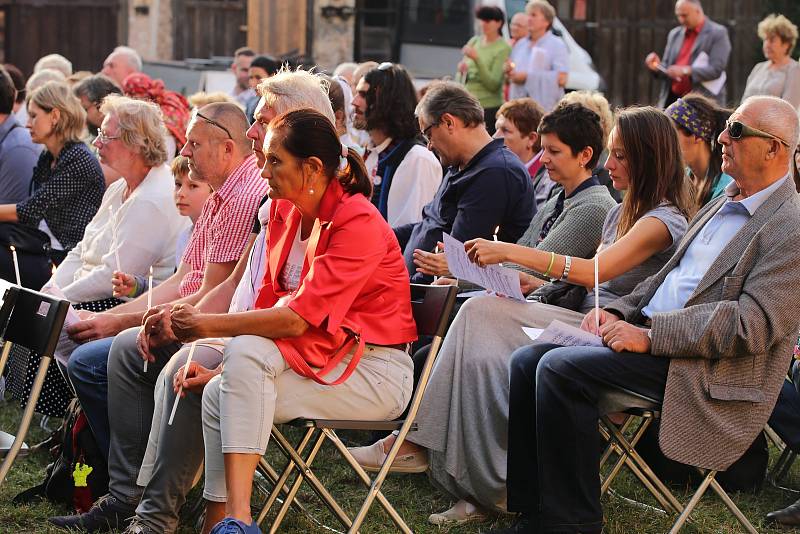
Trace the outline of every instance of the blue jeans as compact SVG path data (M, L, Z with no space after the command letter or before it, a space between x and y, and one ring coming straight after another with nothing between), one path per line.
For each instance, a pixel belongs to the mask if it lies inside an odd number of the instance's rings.
M99 447L108 463L110 436L108 414L108 388L107 367L109 353L114 337L110 337L83 344L74 350L69 359L67 368L69 376Z
M510 391L508 468L507 472L508 510L529 514L535 526L534 532L566 534L601 532L602 516L598 470L601 451L597 427L599 415L598 402L601 392L609 386L620 386L657 400L662 400L670 360L644 354L616 353L606 347L560 347L550 344L538 344L517 349L512 355L510 365Z

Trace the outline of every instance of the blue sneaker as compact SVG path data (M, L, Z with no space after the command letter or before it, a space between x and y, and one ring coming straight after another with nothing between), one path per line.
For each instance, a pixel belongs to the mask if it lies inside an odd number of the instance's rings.
M255 521L255 519L251 525L247 525L242 521L232 518L225 518L214 526L210 532L210 534L262 534L262 532Z

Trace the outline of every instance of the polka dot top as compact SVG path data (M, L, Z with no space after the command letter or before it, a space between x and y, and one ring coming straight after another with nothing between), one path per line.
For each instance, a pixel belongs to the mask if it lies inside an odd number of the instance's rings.
M19 222L37 228L43 219L52 233L65 250L70 250L83 238L84 230L99 208L105 188L104 176L98 161L83 142L68 142L63 148L52 168L53 156L47 150L43 150L34 170L31 185L31 197L17 204L16 209Z

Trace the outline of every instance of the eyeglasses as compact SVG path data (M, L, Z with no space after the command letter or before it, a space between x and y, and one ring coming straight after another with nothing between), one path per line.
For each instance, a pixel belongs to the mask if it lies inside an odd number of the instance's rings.
M96 139L100 141L103 144L107 144L109 141L119 139L122 137L120 135L114 136L110 136L105 133L102 129L99 129L98 132Z
M439 122L435 122L422 130L421 134L426 144L430 144L430 138L429 136L432 129L440 124Z
M779 137L769 133L749 126L737 121L726 121L726 129L729 135L733 139L738 140L744 137L758 137L776 140L787 147L789 147L788 143Z
M216 121L205 116L197 111L195 111L195 115L208 123L217 127L221 129L225 132L229 139L234 140L229 130L224 126L220 123Z

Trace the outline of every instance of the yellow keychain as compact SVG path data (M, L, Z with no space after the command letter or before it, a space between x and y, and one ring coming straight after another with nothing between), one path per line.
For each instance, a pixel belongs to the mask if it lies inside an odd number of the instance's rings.
M94 468L86 464L76 463L75 468L73 472L74 486L77 487L88 487L87 479L90 474Z

